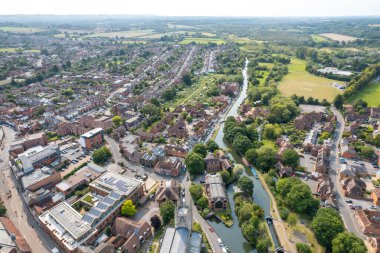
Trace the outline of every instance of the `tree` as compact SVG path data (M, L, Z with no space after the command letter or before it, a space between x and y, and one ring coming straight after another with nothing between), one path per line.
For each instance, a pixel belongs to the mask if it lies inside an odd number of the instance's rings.
M198 199L197 203L197 207L201 210L204 210L208 205L208 201L207 197L203 196L202 196Z
M206 145L207 147L210 152L214 152L214 151L219 149L219 148L218 144L214 141L213 140L209 140Z
M259 239L257 243L256 248L258 253L267 253L268 251L269 246L270 248L271 243L269 239L263 238L264 239Z
M155 215L150 218L151 226L154 228L155 232L159 230L160 229L162 225L161 223L161 219L156 215Z
M287 222L292 226L295 226L297 224L298 220L298 215L294 213L290 213L287 218Z
M203 158L206 157L208 151L206 145L202 144L203 143L199 143L195 145L194 144L193 151L194 152L202 156Z
M313 198L309 186L304 183L300 183L302 184L298 184L294 185L286 196L285 201L289 209L293 210L299 213L303 213L308 211L311 212L317 209L319 205L319 201Z
M186 166L190 174L194 175L203 173L205 169L204 161L202 156L197 153L193 152L192 152L186 156L185 161Z
M293 149L287 149L283 152L282 157L284 165L291 166L292 168L296 168L299 164L299 157L297 152Z
M310 248L307 244L301 243L296 243L297 252L300 253L312 253L311 249Z
M282 131L281 127L277 124L266 124L264 127L263 132L263 136L268 139L276 139L281 136L282 132Z
M380 134L377 134L374 138L374 144L376 147L380 147Z
M343 109L342 108L344 101L343 96L340 94L338 94L335 98L333 102L335 107L339 109Z
M246 222L242 224L241 228L243 236L252 244L254 245L256 244L257 236L257 231L255 227L249 222Z
M243 174L244 170L244 166L240 164L236 164L233 169L233 176L235 177L239 177Z
M190 74L186 73L188 74L185 74L182 78L183 83L187 86L193 85L192 84L192 80Z
M340 233L333 239L332 244L332 252L335 253L366 253L367 249L362 239L358 238L357 236L350 232L344 232Z
M257 151L257 156L255 160L253 162L254 165L259 169L266 172L267 171L271 168L273 168L274 165L276 161L276 152L273 148L264 146L261 146Z
M243 176L239 178L238 182L238 186L245 194L252 195L254 186L253 183L253 182L250 178L246 176Z
M253 146L253 144L250 139L246 136L240 133L237 133L234 138L233 141L232 145L237 152L241 154L243 154L249 149Z
M189 188L189 190L194 202L196 203L203 195L203 189L201 185L195 184L192 183Z
M104 146L98 149L96 149L93 153L93 161L97 164L104 164L111 158L112 154L109 148Z
M225 184L230 182L231 178L231 177L228 171L227 170L223 170L220 174L223 180L223 181Z
M315 235L318 242L323 246L327 247L331 247L332 241L337 235L345 230L343 221L341 217L338 212L331 208L322 208L318 210L318 211L311 224L311 227Z
M7 210L3 203L0 203L0 216L5 216L7 212Z
M166 225L170 220L174 218L175 209L175 205L172 200L168 199L161 203L160 208L160 214L163 220L163 223Z
M112 120L113 124L117 127L121 125L122 123L122 117L117 115L113 117Z
M245 159L249 162L253 164L254 164L254 163L256 160L258 156L257 154L257 150L253 148L251 149L249 149L245 154Z
M134 215L135 213L136 215L137 210L135 206L132 201L133 200L126 200L122 205L121 209L121 213L124 217L125 216L129 217Z

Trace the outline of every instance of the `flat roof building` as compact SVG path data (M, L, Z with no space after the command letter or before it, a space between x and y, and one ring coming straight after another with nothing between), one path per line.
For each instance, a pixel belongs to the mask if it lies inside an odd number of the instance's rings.
M16 160L16 164L19 164L23 170L24 173L29 173L33 171L34 169L39 168L43 166L48 166L61 158L60 150L58 146L54 145L45 146L45 147L39 145L35 147L31 148L24 152L18 155L18 159Z
M102 145L104 141L104 130L101 128L96 128L92 130L81 135L80 138L80 144L84 149L91 150L98 147Z
M31 173L22 177L21 180L24 190L35 191L43 187L48 189L53 187L54 186L59 182L62 180L61 174L54 170L47 167L44 167L40 169L37 169Z

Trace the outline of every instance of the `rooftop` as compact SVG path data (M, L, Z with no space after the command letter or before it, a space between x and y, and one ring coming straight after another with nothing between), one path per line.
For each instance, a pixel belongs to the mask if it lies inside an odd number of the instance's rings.
M102 131L103 133L103 129L101 128L96 128L92 130L83 134L82 136L81 134L81 137L86 138L90 138L97 134L101 133Z
M95 188L98 188L109 193L114 192L116 192L123 195L128 195L139 186L143 184L145 182L110 171L107 171L102 175L92 182L90 185Z
M28 188L28 187L49 177L55 173L55 171L47 167L43 167L43 168L35 170L31 174L25 175L25 176L21 178L22 182L24 188Z

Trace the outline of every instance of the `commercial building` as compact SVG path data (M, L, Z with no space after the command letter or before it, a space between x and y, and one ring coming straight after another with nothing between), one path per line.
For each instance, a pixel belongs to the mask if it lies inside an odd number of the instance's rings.
M103 144L104 140L104 130L101 128L96 128L92 130L81 135L80 138L80 144L82 147L83 148L87 150L93 150L91 149L97 148Z
M16 165L21 169L22 169L25 174L29 173L38 168L45 166L49 166L53 167L58 165L61 161L61 155L59 147L55 145L44 146L37 146L29 149L23 153L19 154L16 160Z
M209 208L212 210L219 210L226 209L228 204L228 201L224 186L223 180L219 174L211 175L212 174L207 174L205 178L205 183L206 193L208 198Z
M21 179L22 185L24 190L35 191L43 187L46 189L49 189L53 187L62 180L61 174L56 171L52 169L47 167L44 167L40 169L37 169L31 173L22 177Z
M47 138L45 133L35 133L37 134L28 135L20 139L15 140L15 141L11 144L9 152L13 154L13 155L17 155L24 152L26 150L36 146L46 146L48 142Z
M93 243L106 227L109 224L120 215L120 209L125 200L132 199L135 203L144 193L145 182L109 171L107 171L90 184L91 194L97 200L92 203L89 211L81 214L75 208L74 202L72 206L67 201L57 205L48 211L39 216L40 223L47 232L66 252L75 252L78 247L83 244L89 244Z

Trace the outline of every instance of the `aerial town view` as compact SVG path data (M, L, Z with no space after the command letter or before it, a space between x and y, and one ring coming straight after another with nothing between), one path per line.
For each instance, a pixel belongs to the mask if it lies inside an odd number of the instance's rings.
M299 253L380 253L380 1L367 0L342 2L335 0L199 1L150 0L132 1L110 0L2 0L0 12L0 253Z

